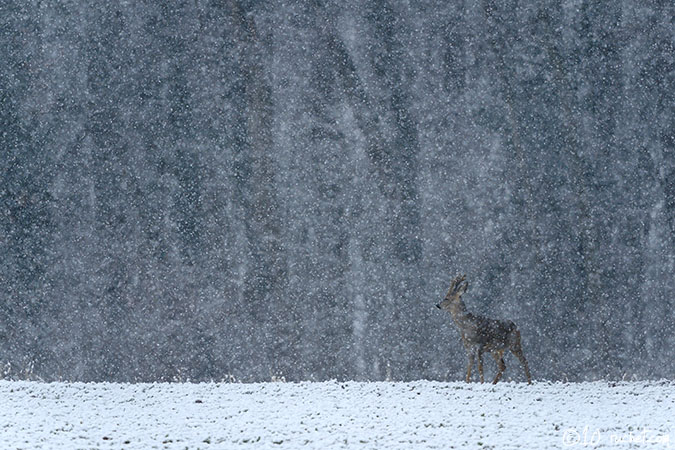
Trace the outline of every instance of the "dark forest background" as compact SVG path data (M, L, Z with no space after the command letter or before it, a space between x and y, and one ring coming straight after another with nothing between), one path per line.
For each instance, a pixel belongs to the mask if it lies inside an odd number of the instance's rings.
M534 378L560 380L675 377L675 27L672 1L527 0L286 2L210 1L32 1L5 1L0 7L0 360L4 378L32 377L47 380L191 380L462 379L466 359L451 317L435 308L455 274L466 272L471 285L464 299L471 310L518 323ZM515 357L507 358L507 379L524 379Z

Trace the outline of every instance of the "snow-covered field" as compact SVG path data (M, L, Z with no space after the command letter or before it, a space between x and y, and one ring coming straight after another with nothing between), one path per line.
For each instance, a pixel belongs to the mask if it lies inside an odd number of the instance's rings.
M406 383L381 382L365 383L356 382L229 384L107 384L13 382L0 380L0 449L173 448L177 449L298 448L411 449L436 448L512 448L535 449L560 448L668 448L675 445L675 382L650 382L536 383L531 386L519 383L487 384L446 383L422 381Z

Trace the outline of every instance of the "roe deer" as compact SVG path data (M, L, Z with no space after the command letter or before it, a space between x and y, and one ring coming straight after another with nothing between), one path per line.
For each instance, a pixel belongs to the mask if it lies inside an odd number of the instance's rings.
M468 361L466 381L470 383L472 367L476 358L481 382L484 382L482 356L485 351L490 352L498 365L498 372L494 378L493 385L498 382L506 368L503 357L505 350L510 350L519 360L522 364L529 384L531 384L531 377L528 365L523 353L521 345L520 333L513 322L508 320L496 320L473 314L467 311L466 307L461 297L466 291L469 283L465 281L466 275L455 277L444 300L437 307L451 313L453 320L460 332L462 341L467 353Z

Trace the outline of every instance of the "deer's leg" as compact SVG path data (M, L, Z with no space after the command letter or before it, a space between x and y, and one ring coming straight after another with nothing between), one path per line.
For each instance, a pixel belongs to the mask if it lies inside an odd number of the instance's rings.
M519 360L523 366L528 382L528 384L532 384L530 371L529 370L528 364L524 355L521 349L516 350L511 350L514 354Z
M474 353L471 349L467 351L468 355L468 363L466 377L466 381L468 384L471 380L471 371L474 364Z
M514 344L509 348L512 352L519 360L523 366L528 382L528 384L532 384L531 379L531 375L529 369L528 364L522 350L520 339L520 333L516 330L516 340Z
M500 350L502 351L496 351L491 354L494 358L498 366L498 372L495 377L493 384L496 384L500 379L502 375L506 368L505 363L503 358L504 350Z
M478 369L480 378L480 382L483 383L484 382L483 361L483 350L479 348L477 353L478 359Z

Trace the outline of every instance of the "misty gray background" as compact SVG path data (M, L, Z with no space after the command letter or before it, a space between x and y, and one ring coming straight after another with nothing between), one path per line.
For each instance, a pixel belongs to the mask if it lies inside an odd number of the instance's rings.
M450 316L435 308L455 274L466 272L471 286L464 298L470 310L515 321L521 330L525 352L535 379L568 380L674 377L675 303L674 9L671 1L426 1L266 2L189 0L185 1L8 1L0 6L0 355L4 377L112 381L193 380L462 379L467 359ZM524 380L516 359L508 357L506 379Z

